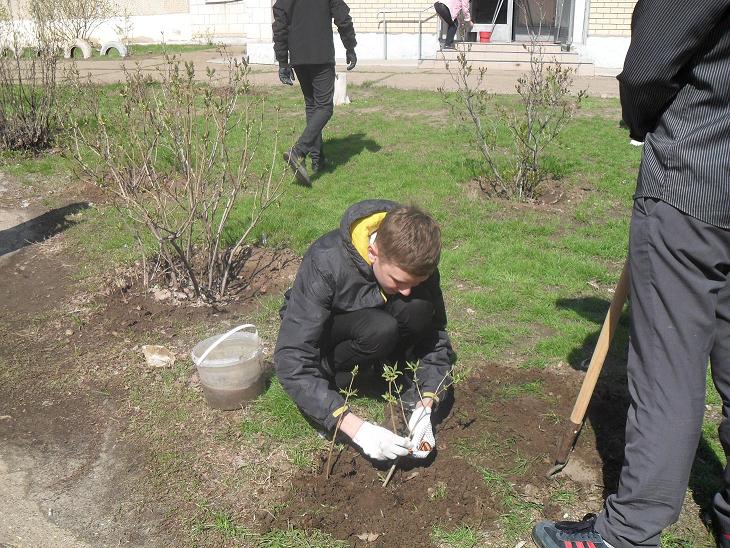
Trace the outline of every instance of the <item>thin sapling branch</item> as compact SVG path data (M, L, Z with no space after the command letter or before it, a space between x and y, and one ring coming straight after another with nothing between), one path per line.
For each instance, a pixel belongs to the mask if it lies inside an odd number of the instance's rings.
M345 413L343 412L338 419L331 442L326 463L326 479L329 479L331 474L332 462L332 456L338 433ZM351 373L352 376L349 385L347 389L341 389L340 393L345 397L344 406L347 406L350 397L354 397L357 395L357 391L352 388L356 376L359 368L356 364Z

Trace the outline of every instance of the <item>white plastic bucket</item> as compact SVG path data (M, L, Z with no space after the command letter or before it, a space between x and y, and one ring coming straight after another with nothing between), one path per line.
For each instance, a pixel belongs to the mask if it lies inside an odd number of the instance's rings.
M229 410L240 408L245 402L255 398L262 393L265 387L265 381L262 360L262 345L255 326L251 324L244 324L233 329L224 334L210 337L197 344L191 351L191 357L196 366L205 398L211 408Z

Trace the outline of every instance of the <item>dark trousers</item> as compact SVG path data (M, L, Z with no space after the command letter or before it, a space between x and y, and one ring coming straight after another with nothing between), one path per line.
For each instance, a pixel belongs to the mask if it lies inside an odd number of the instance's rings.
M625 455L617 493L606 500L605 510L597 517L596 530L615 547L658 547L662 530L677 520L682 506L694 457L700 437L705 407L706 370L709 358L714 382L723 400L723 420L719 430L721 441L727 455L730 444L730 231L718 228L688 216L662 201L640 198L635 201L631 224L629 254L630 282L630 340L628 362L628 379L631 402L627 417ZM730 468L725 468L725 488L713 500L720 527L730 533Z
M453 45L454 40L458 27L458 22L452 19L450 11L446 5L440 2L435 2L434 7L437 13L448 26L445 45L449 46Z
M335 376L336 384L342 388L347 387L351 378L350 373L356 365L364 372L390 361L412 359L414 347L419 340L428 340L434 331L433 324L434 307L430 301L403 296L390 296L384 308L372 308L336 315L332 318L328 347L325 351L329 365Z
M333 101L335 77L335 64L312 64L310 65L297 65L293 67L298 78L305 102L306 120L307 124L294 148L300 155L305 156L309 155L314 161L320 158L322 149L322 131L333 114Z

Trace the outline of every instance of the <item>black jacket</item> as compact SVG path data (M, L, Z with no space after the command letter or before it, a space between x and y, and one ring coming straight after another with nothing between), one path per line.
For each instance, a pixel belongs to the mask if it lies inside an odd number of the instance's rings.
M347 4L342 0L276 0L273 6L273 38L275 55L279 64L301 65L306 64L335 64L335 54L332 29L332 19L337 27L343 44L347 50L354 49L357 43L354 28Z
M367 200L353 205L344 213L339 230L331 231L314 242L304 256L292 287L286 294L281 313L282 320L274 356L277 375L285 390L306 414L329 429L333 428L337 419L331 414L343 405L344 399L331 384L332 379L321 365L320 349L327 337L326 324L331 315L369 308L383 308L385 303L371 266L360 255L350 240L350 227L355 220L399 206L394 202L383 200ZM453 356L453 352L446 330L447 319L438 274L436 270L430 278L412 290L412 296L429 300L434 306L433 322L438 335L429 348L422 348L418 354L419 361L418 380L422 391L435 391L449 373Z
M698 219L723 228L730 228L730 0L706 0L702 2L679 2L672 0L639 0L633 13L631 42L619 80L623 117L630 129L632 138L645 142L636 196L657 198Z

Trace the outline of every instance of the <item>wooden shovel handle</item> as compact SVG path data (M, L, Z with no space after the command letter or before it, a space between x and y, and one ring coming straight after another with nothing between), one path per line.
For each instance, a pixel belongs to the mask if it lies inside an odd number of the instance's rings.
M589 364L588 369L570 417L571 424L582 424L587 408L606 358L609 347L628 294L629 286L629 280L628 261L624 266L609 309L605 319Z
M583 423L587 408L602 368L616 327L628 295L629 283L628 260L624 266L609 309L605 319L585 377L565 431L557 450L554 466L547 473L548 477L563 469L575 444Z

